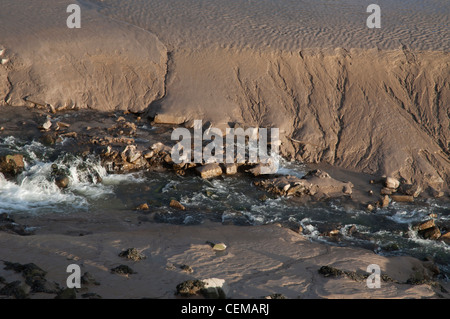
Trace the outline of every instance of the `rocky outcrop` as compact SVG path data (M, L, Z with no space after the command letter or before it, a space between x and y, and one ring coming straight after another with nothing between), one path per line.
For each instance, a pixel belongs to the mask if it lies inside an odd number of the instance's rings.
M316 199L322 199L326 198L351 195L353 186L351 182L341 182L333 178L326 172L319 170L314 170L307 173L302 179L294 176L282 176L255 182L254 184L272 193L282 196L300 196L309 195Z

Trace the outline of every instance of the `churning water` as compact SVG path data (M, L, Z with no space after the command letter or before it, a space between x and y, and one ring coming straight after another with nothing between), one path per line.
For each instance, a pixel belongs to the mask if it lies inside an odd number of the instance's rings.
M410 204L394 203L387 208L369 212L357 208L339 199L318 203L303 203L293 198L275 197L254 186L251 178L240 174L209 180L203 180L196 176L179 176L171 172L144 172L118 175L110 174L101 166L99 158L92 156L82 157L56 151L37 142L23 142L13 137L0 139L0 154L20 153L24 155L26 169L12 182L0 174L0 213L7 213L11 216L24 215L37 218L48 213L75 214L82 212L94 215L99 211L134 211L141 203L148 203L152 212L157 212L155 221L188 225L201 223L205 220L249 226L290 221L301 225L304 234L313 240L322 241L335 245L351 245L368 248L378 253L388 255L411 255L419 258L433 256L444 274L450 274L450 246L443 242L423 239L412 228L412 224L429 219L429 214L436 214L441 227L450 229L450 203L430 200ZM306 169L300 164L280 160L279 174L303 176ZM70 179L68 189L62 190L55 185L51 170L55 163ZM170 208L168 204L172 198L179 201L188 208L184 212ZM338 229L340 233L338 242L321 234L328 229ZM348 232L351 227L357 232Z

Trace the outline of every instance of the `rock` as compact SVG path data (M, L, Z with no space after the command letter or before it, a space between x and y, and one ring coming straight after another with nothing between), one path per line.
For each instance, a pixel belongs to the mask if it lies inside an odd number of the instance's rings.
M393 189L397 189L400 185L400 182L396 179L392 177L387 177L384 183L385 187Z
M385 208L389 206L390 200L390 199L388 195L384 195L381 199L380 204L381 207Z
M132 270L129 266L125 265L120 265L116 267L112 269L111 268L111 273L113 273L121 275L126 275L135 274L134 270Z
M156 114L154 121L155 124L167 124L178 125L183 124L186 120L186 118L181 116L177 116L168 114Z
M428 193L431 194L429 195L435 198L439 198L444 196L444 192L442 191L440 191L432 187L429 187L428 189Z
M44 130L46 131L50 130L50 129L52 125L51 121L49 120L51 119L47 119L46 122L43 123L39 128Z
M44 293L55 294L59 293L61 289L57 283L48 281L44 278L39 277L31 279L30 276L27 280L27 283L31 285L32 292L35 293L41 292Z
M76 299L76 290L73 288L66 288L59 292L55 298L56 299Z
M194 271L191 266L187 265L181 265L180 268L182 270L185 272L189 273L193 273Z
M19 174L24 170L25 165L23 159L23 155L17 154L13 154L15 155L8 155L0 156L0 173L2 173L7 177L14 177Z
M222 251L226 250L227 246L223 243L217 243L219 244L215 244L212 248L214 249L212 250L218 251Z
M176 294L185 297L190 297L195 296L201 294L203 289L205 288L205 284L203 281L199 280L187 280L177 285L176 290Z
M384 187L383 187L380 192L381 195L392 195L395 191L395 190L390 188Z
M436 222L432 219L426 221L425 222L421 222L417 224L412 227L413 229L419 231L431 228L436 226L435 223Z
M81 284L84 285L100 285L100 284L91 273L87 272L85 272L81 278Z
M260 164L257 164L252 168L246 171L246 172L250 173L254 176L257 177L255 176L265 175L276 174L278 170L278 168L277 166L270 163L266 164L262 163L258 163Z
M372 211L376 208L371 204L368 204L366 208L368 211Z
M150 147L153 151L158 152L163 152L170 153L171 151L171 147L167 146L160 142L157 142Z
M57 176L55 179L55 183L59 188L64 189L68 187L70 181L68 177L64 175L60 175L62 176Z
M137 149L135 145L127 145L121 154L122 160L130 163L134 163L139 159L141 158L142 154L141 152L137 151Z
M25 278L28 277L39 277L43 278L46 276L47 272L43 270L39 267L33 263L26 264L14 263L4 261L5 266L4 270L14 270L15 272L22 273L22 274Z
M443 235L441 235L440 239L446 243L448 245L450 245L450 232L448 232Z
M226 299L229 292L229 288L226 284L225 280L216 278L208 278L210 279L205 279L201 281L205 284L202 290L202 294L206 297L204 298L213 299Z
M138 210L149 210L149 207L147 203L144 203L140 205L135 209Z
M327 173L319 170L315 170L310 172L302 178L300 178L293 176L283 176L270 179L254 182L255 186L259 186L272 193L283 196L297 196L310 195L317 199L342 196L351 194L352 190L353 184L349 182L341 182L334 179Z
M237 171L238 165L234 163L226 163L228 164L224 164L224 171L226 175L232 175L237 174Z
M49 146L53 146L56 142L57 138L56 137L53 133L46 133L41 136L40 140L44 145Z
M143 154L145 155L143 155L145 159L149 159L153 157L154 155L154 151L149 151L145 153Z
M400 202L414 202L414 197L410 195L392 195L391 198L393 201Z
M196 172L204 179L209 179L215 177L221 176L222 174L222 169L219 164L215 163L210 163L212 164L207 164L202 166L196 167Z
M425 239L436 240L440 238L441 234L441 233L438 227L435 226L433 227L418 231L418 234Z
M186 210L185 205L184 207L181 203L176 200L171 200L170 204L169 205L170 207L175 208L181 210Z
M272 300L281 299L288 299L282 294L277 293L267 296L265 296L264 299Z
M136 248L130 248L126 250L119 253L119 257L121 257L129 259L135 261L139 261L147 258L146 257L146 256L138 251Z
M0 288L0 295L12 296L17 299L27 299L31 289L28 285L24 284L20 281L15 281L5 285L1 290Z
M421 193L422 192L422 188L420 185L414 184L402 184L397 191L405 195L409 195L414 197L418 197Z

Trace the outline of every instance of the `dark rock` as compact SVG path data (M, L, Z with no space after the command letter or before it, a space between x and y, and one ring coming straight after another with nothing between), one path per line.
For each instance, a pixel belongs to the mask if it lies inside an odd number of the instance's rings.
M4 261L5 267L6 265L5 270L13 270L18 273L23 273L21 274L25 277L39 277L43 278L46 276L47 272L43 270L39 267L33 263L25 264L16 263L12 263L7 261Z
M391 195L395 192L394 190L390 188L385 187L381 189L380 194L383 195Z
M30 288L29 286L24 284L23 285L21 281L14 281L14 282L7 284L1 289L0 290L0 295L12 296L17 299L27 299L30 292Z
M205 289L205 284L203 281L199 280L187 280L177 285L176 290L176 294L185 297L190 297L202 294L203 289Z
M191 266L187 265L182 265L181 264L180 269L188 273L193 273L194 271Z
M325 277L339 277L344 275L344 273L343 271L333 267L329 266L322 266L318 271L319 273Z
M422 192L422 188L420 185L416 184L403 184L399 187L398 191L403 194L405 195L409 195L414 197L418 197L421 193Z
M62 176L57 176L55 179L55 183L59 188L64 189L68 187L70 181L68 177L64 175L60 175Z
M88 272L85 272L81 278L81 284L84 285L99 285L101 284L97 281L96 280L94 276Z
M429 195L435 198L439 198L444 196L444 192L436 189L432 187L429 187L428 190Z
M137 273L128 266L126 265L119 265L119 266L112 269L111 268L111 272L116 274L123 275L128 275Z
M121 257L129 259L135 261L139 261L145 259L146 257L145 255L141 253L135 248L130 248L126 250L121 252L119 255L119 257Z
M60 291L55 298L56 299L76 299L76 290L73 288L67 288Z
M55 294L59 293L61 289L60 288L58 284L54 282L50 282L43 278L39 277L34 277L34 280L32 277L28 277L26 281L27 281L27 284L31 285L32 292L35 293L39 292L51 294Z

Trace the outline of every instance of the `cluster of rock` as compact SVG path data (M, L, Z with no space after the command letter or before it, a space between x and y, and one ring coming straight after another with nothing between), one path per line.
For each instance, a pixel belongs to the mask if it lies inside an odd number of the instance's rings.
M413 225L413 230L417 231L418 235L425 239L435 240L439 240L444 242L450 245L450 231L445 227L436 225L434 218L429 220L422 222Z
M312 170L301 178L294 176L281 176L254 182L255 185L261 187L271 193L281 196L303 196L308 195L316 199L322 199L341 196L350 196L352 193L353 184L350 182L342 182L333 178L327 173L321 170Z
M373 203L369 203L366 208L370 211L376 208L384 208L388 207L391 201L398 202L414 202L415 198L422 194L423 190L419 185L410 184L402 183L397 179L393 177L384 177L379 180L371 180L370 183L373 184L382 184L382 187L380 191L380 199ZM436 198L441 197L445 194L444 193L433 188L429 187L428 191L429 195ZM368 194L373 195L372 189Z
M58 283L47 280L46 276L47 272L42 269L34 263L23 264L4 261L4 269L13 271L21 274L25 281L17 280L8 283L3 277L0 277L0 295L11 297L17 299L26 299L30 298L32 294L41 293L50 294L54 294L56 299L76 299L78 291L86 291L86 287L81 289L69 288L62 288ZM81 277L81 284L85 286L92 285L99 285L99 284L92 275L87 272ZM95 299L101 298L100 296L94 293L85 292L81 296L82 298Z

